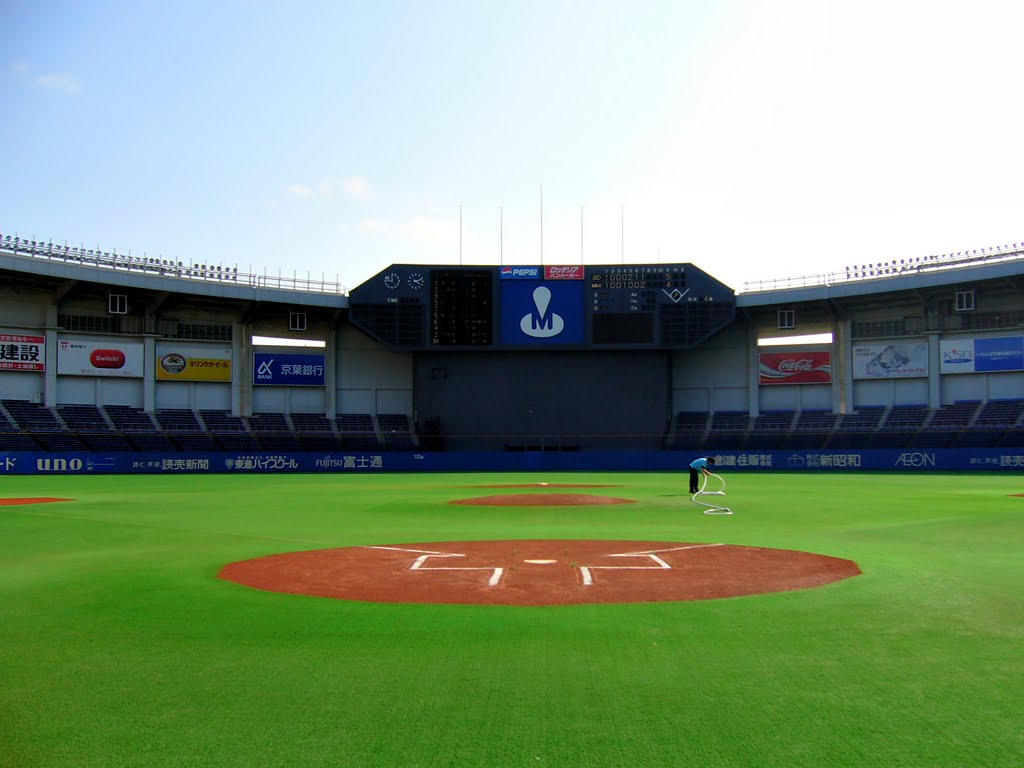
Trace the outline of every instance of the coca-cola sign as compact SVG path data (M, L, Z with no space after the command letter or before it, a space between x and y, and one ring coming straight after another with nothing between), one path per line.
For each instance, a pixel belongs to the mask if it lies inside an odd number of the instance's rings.
M760 353L759 382L763 385L819 383L832 383L831 351L801 352L785 352Z

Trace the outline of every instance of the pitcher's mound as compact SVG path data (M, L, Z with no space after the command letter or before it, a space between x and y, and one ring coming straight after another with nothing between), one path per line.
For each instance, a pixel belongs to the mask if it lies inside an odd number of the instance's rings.
M554 493L539 493L537 494L506 494L455 500L450 501L451 504L464 505L499 506L565 506L622 504L637 503L630 499L584 494Z
M73 501L73 499L52 497L27 497L25 498L0 498L0 506L7 506L22 505L69 501Z
M706 543L579 540L514 540L417 543L352 547L278 554L229 564L220 571L220 578L268 591L377 602L495 605L555 605L703 600L816 587L858 575L861 569L852 561L808 552Z

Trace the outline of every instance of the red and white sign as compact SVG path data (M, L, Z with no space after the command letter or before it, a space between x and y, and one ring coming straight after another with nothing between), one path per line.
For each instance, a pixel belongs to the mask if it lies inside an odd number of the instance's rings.
M822 383L832 383L831 361L831 351L803 352L791 351L787 352L760 353L759 384L764 385Z
M25 335L14 333L0 333L0 370L35 371L45 371L45 336L35 335Z
M585 278L583 265L549 265L545 267L545 279L550 280L582 280Z
M125 342L115 339L95 339L67 336L58 339L58 374L113 377L142 378L144 373L144 344L135 342Z

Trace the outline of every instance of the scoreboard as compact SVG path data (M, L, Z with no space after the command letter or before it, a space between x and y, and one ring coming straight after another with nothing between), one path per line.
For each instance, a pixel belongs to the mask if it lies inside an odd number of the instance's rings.
M553 349L685 349L694 347L735 320L735 295L733 290L691 264L596 266L569 265L523 266L433 266L393 265L349 292L349 316L351 323L390 348L415 350L464 349L470 350Z

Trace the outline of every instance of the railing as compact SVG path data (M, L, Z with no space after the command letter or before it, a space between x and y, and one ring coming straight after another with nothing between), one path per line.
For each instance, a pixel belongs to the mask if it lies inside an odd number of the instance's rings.
M741 293L747 293L806 287L828 286L858 281L882 279L990 263L1024 260L1024 242L1014 244L946 254L848 266L842 271L804 276L745 282Z
M303 279L296 270L293 275L241 272L235 266L177 261L170 259L120 254L115 250L107 252L99 248L91 249L50 242L23 239L18 236L0 236L0 253L40 259L51 262L60 262L99 269L151 274L169 278L220 284L227 283L239 284L257 288L267 288L315 293L329 293L347 295L347 288L336 279L330 282L323 273L318 280L309 271Z

